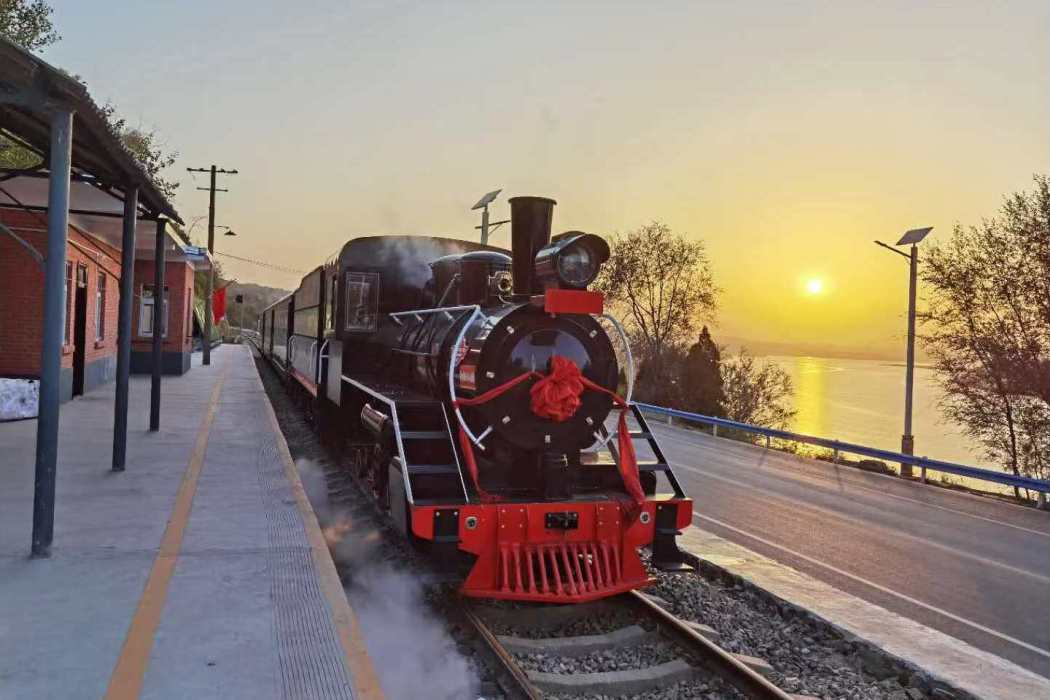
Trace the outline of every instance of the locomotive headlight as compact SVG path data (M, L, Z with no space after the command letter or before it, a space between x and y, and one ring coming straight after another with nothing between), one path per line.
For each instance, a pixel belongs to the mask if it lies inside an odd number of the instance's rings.
M609 257L609 246L601 237L576 231L560 234L547 246L538 252L535 259L535 277L544 288L553 286L572 289L582 289L587 287L597 276L601 266Z

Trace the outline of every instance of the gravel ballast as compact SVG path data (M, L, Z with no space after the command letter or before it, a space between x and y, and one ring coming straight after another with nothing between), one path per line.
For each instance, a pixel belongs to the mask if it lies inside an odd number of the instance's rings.
M811 614L712 566L705 565L700 575L656 573L657 583L646 591L662 598L671 612L683 619L703 623L715 629L720 635L720 646L728 651L762 658L774 668L768 679L787 693L803 694L831 700L924 700L928 698L977 700L933 679L928 675L866 642L841 631Z

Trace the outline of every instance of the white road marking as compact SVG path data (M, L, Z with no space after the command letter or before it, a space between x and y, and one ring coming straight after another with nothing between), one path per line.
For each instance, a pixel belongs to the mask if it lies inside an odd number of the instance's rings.
M1050 660L1050 651L1038 647L987 627L883 586L781 545L760 536L735 527L729 524L693 511L694 518L708 522L756 541L814 565L856 582L875 589L885 594L902 600L1009 643L1016 645Z
M895 494L862 484L850 478L848 482L851 487L870 492L883 496L920 505L926 507L944 511L1021 531L1043 537L1050 538L1050 533L1029 528L988 517L975 514L905 496ZM703 449L712 449L712 446L667 433L669 429L661 427L664 434L660 438L677 442L685 446ZM815 481L827 484L830 479L825 474L806 474L813 477ZM777 474L783 478L798 478L798 474L793 471L786 474ZM789 453L784 453L783 457L789 457Z
M1029 576L1050 585L1050 577L962 550L902 531L890 528L872 521L863 520L842 512L804 501L788 495L767 493L755 495L759 499L778 499L789 502L793 506L812 510L853 523L864 529L876 528L895 538L909 539L922 547L931 547L962 558L968 559L983 565L1002 568L1018 575ZM711 473L688 465L678 464L677 467L704 477L741 487L753 488L734 479Z

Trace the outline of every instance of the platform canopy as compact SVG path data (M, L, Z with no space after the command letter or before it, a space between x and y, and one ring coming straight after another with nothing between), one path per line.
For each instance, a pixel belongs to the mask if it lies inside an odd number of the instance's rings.
M162 216L183 223L175 209L134 156L110 127L103 112L92 99L85 86L66 72L54 67L10 41L0 37L0 132L43 157L42 169L30 171L37 174L46 171L50 146L49 114L56 110L70 111L75 114L77 128L72 132L71 165L74 179L104 191L109 189L117 198L129 186L138 187L139 217L153 219Z
M25 167L0 169L0 208L20 210L37 216L47 234L46 250L34 252L44 267L42 330L33 521L32 556L48 556L52 544L59 427L59 390L65 320L65 263L69 229L71 225L111 244L120 251L120 286L112 469L118 473L125 469L134 264L140 246L145 259L152 248L154 287L163 288L165 262L169 252L185 255L184 237L175 238L166 230L168 221L183 223L174 207L112 127L81 82L6 39L0 37L0 134L3 145L25 148L40 159ZM160 430L162 333L153 333L150 432ZM153 304L154 328L163 327L164 304ZM0 235L9 235L28 246L11 228L0 225Z
M124 203L121 191L100 188L82 179L73 179L70 184L69 224L118 250L122 249ZM31 212L38 216L42 227L46 227L46 213L49 191L49 181L46 170L39 175L35 172L31 174L0 173L0 210L7 209ZM190 259L196 269L207 269L208 265L197 256L186 256L187 248L193 250L182 231L173 227L165 229L165 248L167 261ZM157 226L155 220L143 218L140 206L140 216L136 219L135 258L139 260L150 260L153 256Z

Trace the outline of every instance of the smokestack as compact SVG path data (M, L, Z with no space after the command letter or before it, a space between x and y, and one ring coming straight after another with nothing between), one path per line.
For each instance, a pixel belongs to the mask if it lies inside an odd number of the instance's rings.
M538 293L534 280L534 261L537 252L549 243L551 235L553 208L557 202L549 198L526 196L521 196L508 199L511 209L513 289L515 294L529 294Z

